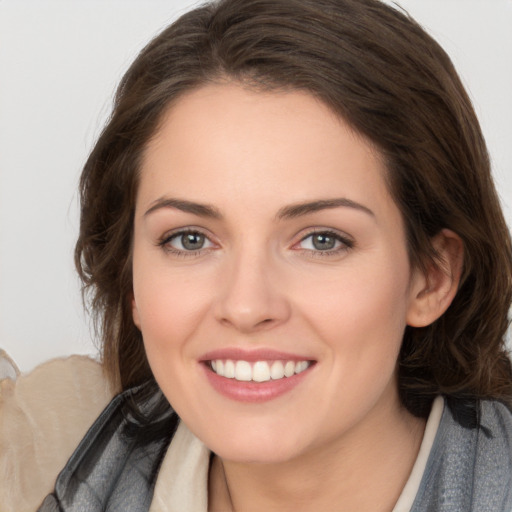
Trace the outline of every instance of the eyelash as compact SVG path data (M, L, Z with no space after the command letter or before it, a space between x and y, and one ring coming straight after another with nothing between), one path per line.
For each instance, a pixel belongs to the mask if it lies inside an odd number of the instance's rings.
M336 231L325 229L314 229L301 238L297 245L316 235L322 235L333 238L337 242L341 244L339 247L327 250L296 249L314 258L319 257L321 258L326 257L335 257L354 248L354 241L348 237L342 235Z
M348 251L354 247L354 241L347 237L335 231L326 229L314 229L301 238L293 247L297 246L309 238L318 235L322 235L332 238L342 246L327 250L318 250L297 248L296 250L301 252L309 257L331 257L338 256L343 253ZM157 245L167 252L179 257L192 257L201 255L206 251L210 251L211 247L202 248L195 250L184 250L175 248L169 243L173 240L188 234L203 236L209 243L213 245L213 243L205 233L198 229L191 228L189 229L184 229L166 234L158 241Z
M181 229L175 232L167 233L158 241L157 245L161 247L166 253L170 253L179 257L189 257L198 256L211 249L210 247L193 250L188 251L174 248L170 243L173 240L188 234L204 236L203 237L213 245L209 237L199 229L190 228L188 229Z

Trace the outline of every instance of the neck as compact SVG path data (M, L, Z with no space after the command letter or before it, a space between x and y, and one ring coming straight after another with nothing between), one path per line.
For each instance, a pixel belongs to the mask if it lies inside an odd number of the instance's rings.
M341 438L303 454L293 459L275 464L248 463L229 461L214 457L210 473L210 510L254 512L259 511L300 512L337 509L346 512L391 512L398 499L415 462L424 432L425 421L414 417L398 405L396 410L389 411L385 418L380 416L363 427L347 433Z

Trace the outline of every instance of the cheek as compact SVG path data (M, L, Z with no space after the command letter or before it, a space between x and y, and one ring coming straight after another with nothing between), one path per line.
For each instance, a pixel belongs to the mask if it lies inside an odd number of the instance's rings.
M191 355L194 349L194 341L197 337L197 332L204 316L209 309L209 299L205 289L206 284L202 282L200 287L196 284L198 280L190 279L180 280L178 276L171 277L153 268L158 277L154 278L146 272L138 275L134 271L134 281L135 299L141 322L140 328L148 361L155 378L169 401L175 406L180 404L185 396L188 401L198 392L190 381L190 375L195 375L195 360Z
M312 282L307 286L308 294L302 294L301 310L305 312L309 322L320 334L332 351L347 356L362 369L373 362L382 360L394 365L401 343L406 323L406 317L408 306L408 282L409 276L407 260L401 265L393 264L391 258L379 264L373 262L353 268L348 268L335 277L320 284Z
M323 343L326 368L326 381L323 387L325 403L330 405L332 420L331 425L335 434L337 426L348 421L355 421L379 402L383 396L396 396L396 365L404 331L408 298L407 291L408 285L407 274L383 268L373 271L371 266L349 273L321 287L312 284L300 307L308 321L309 326ZM347 410L354 411L354 416L347 416Z
M193 270L180 273L171 272L154 264L148 265L140 264L134 257L134 300L146 349L151 360L159 354L180 350L193 335L202 318L209 309L211 297L209 280L195 274Z

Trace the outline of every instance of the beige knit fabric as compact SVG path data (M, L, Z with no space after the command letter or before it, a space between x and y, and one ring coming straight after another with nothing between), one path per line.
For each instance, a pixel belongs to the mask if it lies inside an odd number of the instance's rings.
M55 359L41 365L28 374L16 375L16 371L3 373L4 377L0 382L0 512L34 512L46 495L52 491L57 476L81 439L102 410L112 398L113 394L98 362L85 356L72 356L65 359ZM0 353L4 366L10 362L5 354Z

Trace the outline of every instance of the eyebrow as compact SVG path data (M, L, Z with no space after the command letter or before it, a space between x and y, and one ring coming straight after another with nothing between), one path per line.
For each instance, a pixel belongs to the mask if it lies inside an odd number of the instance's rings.
M153 202L149 209L145 212L144 217L162 208L173 208L202 217L217 219L221 219L222 215L218 209L210 205L197 203L195 202L179 199L162 197Z
M346 207L361 211L373 217L375 216L372 210L361 204L346 198L334 198L301 203L286 206L278 211L276 218L282 220L295 218L327 209L332 209L342 207ZM144 213L144 217L160 209L167 208L173 208L205 218L222 219L223 217L219 210L215 207L207 204L203 204L181 199L163 197L154 201L148 210Z
M279 210L277 217L279 219L290 219L327 209L332 209L340 207L347 207L361 211L373 217L375 216L374 212L365 206L347 198L335 198L333 199L319 200L310 202L306 202L287 206Z

